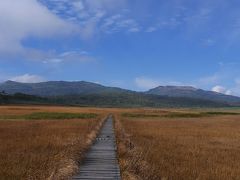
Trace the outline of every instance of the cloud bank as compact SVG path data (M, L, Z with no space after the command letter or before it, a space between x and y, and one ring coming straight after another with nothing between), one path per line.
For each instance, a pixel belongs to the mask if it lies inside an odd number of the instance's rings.
M219 93L225 94L228 95L232 95L232 91L231 90L227 90L225 87L217 85L218 86L214 86L212 89L212 91Z
M42 77L37 75L25 74L23 75L17 76L10 79L10 80L23 83L36 83L45 81L46 80Z
M6 54L8 55L12 53L23 53L27 48L23 46L22 41L26 38L31 37L46 38L50 38L54 36L65 35L70 35L72 32L77 31L77 27L69 22L63 20L51 12L43 5L36 0L1 0L0 3L0 54Z

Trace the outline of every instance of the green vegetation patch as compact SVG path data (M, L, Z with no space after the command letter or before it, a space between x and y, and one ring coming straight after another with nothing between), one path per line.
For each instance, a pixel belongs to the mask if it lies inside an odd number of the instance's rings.
M61 113L45 112L37 112L39 113L34 113L27 115L26 114L24 119L33 120L50 119L85 119L96 118L97 116L97 114L91 113Z
M141 114L127 113L123 113L122 115L123 117L138 118L148 118L161 117L161 115L155 114Z
M230 112L208 112L192 113L183 113L174 112L164 115L164 117L173 118L196 118L207 117L211 116L224 115L239 115L240 113Z
M240 113L234 112L204 112L201 114L214 115L240 115Z
M19 115L0 115L0 120L14 120L23 119L23 116Z
M162 116L164 117L171 118L198 118L203 117L210 116L209 114L197 113L180 113L175 112L171 113L168 114Z
M95 118L99 115L92 113L64 113L46 112L38 112L34 113L25 115L4 115L0 116L0 120L35 120L43 120L52 119L56 120L71 119L88 119Z
M134 118L151 118L158 117L175 118L198 118L214 116L227 115L240 115L240 113L232 112L198 112L194 113L186 112L170 112L170 113L162 115L154 114L143 114L127 113L123 113L122 115L123 117Z

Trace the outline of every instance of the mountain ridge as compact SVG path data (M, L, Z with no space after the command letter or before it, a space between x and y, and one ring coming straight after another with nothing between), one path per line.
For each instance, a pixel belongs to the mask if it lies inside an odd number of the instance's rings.
M158 86L158 87L151 89L145 92L145 93L150 94L165 96L176 97L181 97L198 98L208 100L219 101L231 103L236 103L240 101L240 97L229 95L224 94L212 91L205 90L199 89L193 87L187 86ZM181 88L183 87L189 87L187 88Z
M164 106L164 102L167 106L176 104L176 106L187 105L191 106L192 105L197 106L198 104L201 106L207 105L218 106L218 105L225 106L240 106L240 97L226 95L218 93L211 91L207 91L189 86L159 86L144 92L138 92L120 88L116 87L110 87L95 83L84 81L51 81L36 83L21 83L13 81L7 81L0 84L0 90L12 95L19 93L37 96L41 97L45 97L52 100L56 102L64 103L64 101L68 102L72 104L95 105L108 105L106 106L117 105L122 106L121 103L127 106L130 106L134 104L134 106Z
M50 81L35 83L23 83L12 81L7 81L1 84L0 85L0 91L4 91L10 94L18 93L22 93L31 95L46 96L56 96L78 94L91 94L107 92L111 93L112 92L117 92L128 91L130 90L126 90L116 87L110 87L104 86L100 84L84 81Z

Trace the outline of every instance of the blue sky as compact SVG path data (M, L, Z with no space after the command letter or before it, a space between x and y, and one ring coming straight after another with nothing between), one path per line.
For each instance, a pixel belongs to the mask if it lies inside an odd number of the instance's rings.
M0 5L0 81L4 81L9 79L21 82L37 82L51 80L68 80L72 81L81 80L96 82L106 85L138 90L145 90L160 85L187 85L233 95L240 95L240 61L239 57L240 51L240 2L236 0L203 0L199 1L185 0L73 0L1 0Z

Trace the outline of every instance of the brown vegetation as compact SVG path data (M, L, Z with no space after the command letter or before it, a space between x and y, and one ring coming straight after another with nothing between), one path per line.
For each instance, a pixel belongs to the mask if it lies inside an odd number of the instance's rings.
M94 118L76 119L73 118L67 114L67 119L55 120L54 119L48 120L9 120L5 119L0 121L0 179L8 180L9 179L54 179L66 179L72 175L78 168L84 153L96 135L103 119L106 115L106 113L98 111L98 116ZM69 113L73 112L78 113L91 113L96 111L85 108L45 107L0 107L1 115L18 115L27 114L35 112L65 112Z
M122 176L124 180L133 179L154 180L165 179L240 179L240 146L240 118L238 110L224 109L187 109L145 109L89 108L67 107L23 106L0 106L0 179L8 180L9 179L67 179L77 171L84 153L94 139L105 116L110 113L115 114L118 150Z
M119 160L122 172L122 176L124 180L133 179L155 180L164 179L181 179L185 180L190 179L240 179L240 116L236 114L232 113L206 113L212 115L207 117L195 116L184 116L190 112L199 113L199 111L190 110L192 111L177 110L185 114L182 116L166 116L166 112L156 111L151 110L147 111L143 111L144 116L140 117L141 112L137 112L138 116L129 116L119 115L115 118L119 119L116 123L119 155ZM154 116L152 117L148 114L157 113L160 117ZM174 113L177 111L173 109Z

